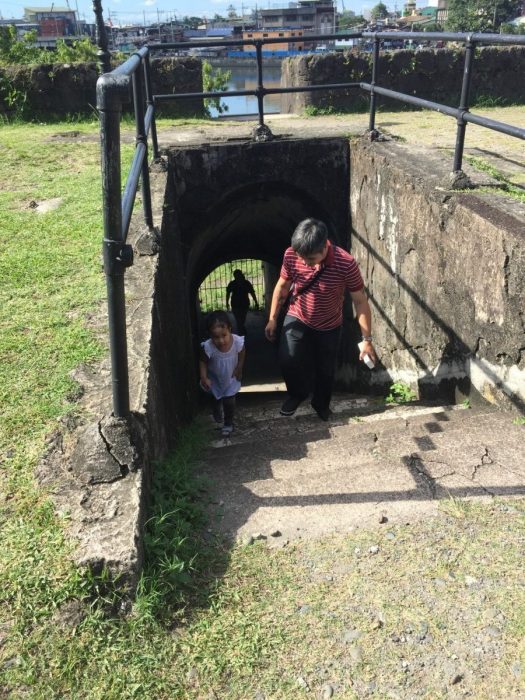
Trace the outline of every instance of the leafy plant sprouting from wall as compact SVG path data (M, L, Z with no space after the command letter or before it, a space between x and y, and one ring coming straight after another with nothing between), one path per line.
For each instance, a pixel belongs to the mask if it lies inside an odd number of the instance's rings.
M0 104L3 103L5 105L7 114L6 119L12 118L17 119L22 119L26 116L27 96L27 92L16 85L12 78L6 74L2 73L0 68Z
M222 69L218 67L214 68L209 61L204 60L202 64L203 90L206 92L225 92L229 81L231 77L231 71ZM210 117L210 108L214 108L221 114L228 111L228 106L218 98L209 98L205 99L205 109Z
M390 386L388 394L385 399L385 403L390 404L404 404L413 401L416 397L415 393L408 385L403 382L395 382Z

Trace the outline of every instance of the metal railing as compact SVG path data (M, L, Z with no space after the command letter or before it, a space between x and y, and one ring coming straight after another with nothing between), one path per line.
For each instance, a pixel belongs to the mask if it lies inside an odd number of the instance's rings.
M130 411L126 327L124 277L125 269L133 264L133 249L126 241L138 185L141 179L145 225L152 231L153 225L148 159L148 138L150 134L154 160L160 157L155 122L155 105L166 101L186 99L224 98L230 96L255 96L257 100L259 125L264 127L264 96L274 94L357 89L370 93L369 131L373 139L377 134L375 124L378 95L454 117L457 123L453 171L461 171L467 122L525 140L525 129L473 114L468 110L475 47L479 44L525 45L525 36L491 34L394 32L379 32L371 33L349 32L341 34L306 35L295 37L211 41L205 46L216 47L255 46L258 81L255 90L223 91L153 95L151 85L150 52L203 47L202 42L181 42L153 44L142 48L116 69L101 76L97 83L97 106L100 118L104 239L103 247L108 299L108 315L112 378L113 412L116 417L126 417ZM381 41L397 40L458 42L466 45L461 94L458 107L452 107L382 87L378 84ZM372 43L371 83L355 82L280 88L265 88L263 80L263 45L290 43L330 42L343 39L362 39ZM123 105L133 101L136 127L135 152L124 189L121 195L120 124Z

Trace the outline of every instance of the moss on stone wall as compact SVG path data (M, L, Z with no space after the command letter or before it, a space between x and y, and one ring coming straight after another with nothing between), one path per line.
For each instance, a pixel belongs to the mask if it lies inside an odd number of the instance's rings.
M377 85L439 103L457 106L460 96L464 62L464 49L428 49L416 52L407 50L380 53ZM516 76L525 74L525 47L511 46L507 47L484 47L477 50L474 62L470 101L491 105L525 104L525 83L516 80ZM357 54L345 52L296 57L284 59L282 70L282 86L354 82L371 82L372 53ZM301 113L308 107L319 110L359 111L368 105L368 94L358 89L283 95L283 112ZM391 109L403 106L400 102L378 97L378 103Z
M84 64L53 64L10 66L0 68L0 115L30 119L42 119L75 115L85 115L96 112L96 82L98 78L97 66L93 62ZM160 58L152 61L152 82L154 94L168 94L202 91L202 73L200 60L193 58ZM161 112L173 116L203 116L202 100L181 100L162 107Z

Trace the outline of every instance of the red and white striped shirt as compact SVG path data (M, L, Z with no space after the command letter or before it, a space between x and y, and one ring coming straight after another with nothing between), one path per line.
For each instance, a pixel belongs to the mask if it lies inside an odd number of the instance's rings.
M364 285L357 263L353 256L338 246L329 244L326 258L322 261L321 266L326 268L312 286L292 300L288 313L297 318L308 326L318 330L330 330L336 328L342 324L342 312L345 288L350 292L360 291ZM317 272L318 268L307 266L290 246L285 252L282 267L280 273L281 278L293 281L296 290L302 289Z

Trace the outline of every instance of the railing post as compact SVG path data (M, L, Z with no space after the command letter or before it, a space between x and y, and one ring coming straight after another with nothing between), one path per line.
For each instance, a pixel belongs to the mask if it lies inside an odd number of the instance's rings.
M157 161L160 157L160 152L159 152L156 126L155 115L155 107L153 97L151 79L151 73L150 56L149 49L144 58L144 75L145 81L146 103L147 105L152 107L153 111L151 123L151 134L153 150L153 158Z
M145 129L144 110L144 92L143 88L144 74L142 70L138 69L132 75L134 107L136 126L136 143L143 143L146 149L146 153L143 162L141 173L142 194L144 213L144 220L149 229L153 228L153 221L148 159L147 154L147 137Z
M459 107L460 113L457 119L457 129L455 150L454 157L453 172L461 172L466 128L466 123L462 115L469 110L469 100L475 44L469 35L465 48L465 59L461 94Z
M374 35L372 70L371 85L372 87L370 95L370 105L369 128L369 132L371 135L375 133L376 99L376 95L374 91L374 87L377 81L380 41L378 37Z
M96 41L98 48L97 55L101 74L111 72L110 57L110 53L108 47L108 43L107 36L103 19L103 12L101 2L101 0L93 0L93 9L96 20Z
M263 99L264 101L263 93L264 95L263 76L262 51L262 40L256 40L255 43L256 49L256 53L258 77L257 97L258 103L259 125L264 126L264 106Z
M125 268L129 265L133 250L122 241L120 126L122 103L127 98L129 79L123 78L115 80L104 74L97 82L97 106L99 113L101 136L101 162L104 236L103 243L103 254L108 300L108 317L112 378L113 412L116 417L127 417L129 413L129 389L126 324L124 280Z

